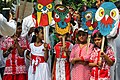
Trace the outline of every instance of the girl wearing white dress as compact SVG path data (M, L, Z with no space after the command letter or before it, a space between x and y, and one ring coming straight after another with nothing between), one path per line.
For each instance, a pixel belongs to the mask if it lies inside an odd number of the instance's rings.
M26 56L29 60L30 58L30 64L28 72L28 80L51 80L51 77L49 68L47 63L48 57L48 55L49 45L48 45L45 43L43 43L43 37L44 39L43 32L43 28L41 27L39 27L35 29L35 38L34 42L30 44L30 48L27 52ZM30 52L30 57L29 55Z

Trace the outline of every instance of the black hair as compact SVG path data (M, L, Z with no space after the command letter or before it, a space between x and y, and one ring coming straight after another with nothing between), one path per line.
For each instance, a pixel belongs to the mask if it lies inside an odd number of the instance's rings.
M96 47L98 46L94 43L94 38L96 38L97 37L102 39L103 37L103 36L99 31L93 35L92 38L92 40L95 48ZM108 42L106 36L104 36L105 38L104 47L104 51L105 53L108 45Z
M40 26L40 27L35 28L34 33L36 34L37 33L38 34L41 29L43 32L43 27ZM32 38L31 43L36 42L36 35L33 35Z
M22 23L21 22L17 22L17 27L22 26Z
M117 1L114 3L119 10L120 8L120 1Z

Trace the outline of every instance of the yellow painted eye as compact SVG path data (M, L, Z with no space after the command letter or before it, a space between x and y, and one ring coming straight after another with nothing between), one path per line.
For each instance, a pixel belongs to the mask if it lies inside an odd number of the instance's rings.
M92 13L89 12L86 14L85 15L86 20L90 20L92 17Z
M39 6L37 6L40 11L43 7L43 5L39 4L37 5Z
M46 7L49 9L53 8L52 7L52 4L48 4Z
M114 10L112 11L111 12L111 16L114 17L116 16L116 11Z
M99 14L99 15L101 18L104 14L104 10L102 9L100 9Z

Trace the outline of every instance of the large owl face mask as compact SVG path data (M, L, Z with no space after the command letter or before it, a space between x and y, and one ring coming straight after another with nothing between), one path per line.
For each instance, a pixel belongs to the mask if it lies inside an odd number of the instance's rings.
M57 33L63 35L69 32L70 26L70 22L71 18L68 8L62 5L56 5L55 8L54 12L54 16L55 24L56 28L55 28Z
M52 12L54 8L54 4L53 0L38 0L37 3L36 7L35 7L37 11L37 21L39 26L47 26L51 23L52 19Z
M93 8L89 8L91 9L87 9L86 11L82 12L82 28L88 30L88 34L92 34L92 33L96 28L98 24L96 20L95 19L95 14L97 10Z
M95 15L95 17L98 22L98 28L100 32L103 36L105 36L109 34L110 34L111 31L115 29L114 28L118 27L118 25L117 25L119 21L119 12L117 8L114 3L110 2L104 2L98 9Z

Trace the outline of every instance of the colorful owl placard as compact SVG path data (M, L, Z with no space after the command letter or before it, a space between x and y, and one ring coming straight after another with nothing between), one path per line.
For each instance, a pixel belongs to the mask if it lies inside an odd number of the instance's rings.
M37 4L35 8L36 8L37 12L37 22L38 26L44 26L42 27L47 26L50 24L51 24L52 20L52 12L54 9L54 4L55 6L54 1L55 0L37 0Z
M82 12L82 28L88 30L88 34L92 34L92 33L96 28L98 24L96 20L95 19L95 14L97 10L94 8L90 8L86 10L87 11Z
M102 4L101 5L98 9L95 15L95 18L98 22L98 28L100 32L103 36L106 36L111 33L112 29L113 31L115 27L119 27L115 25L118 24L119 20L119 12L117 8L114 3L110 2L105 2Z
M70 24L71 16L69 12L68 8L60 4L59 4L55 6L54 14L55 28L56 32L59 34L63 35L69 32L70 28Z

